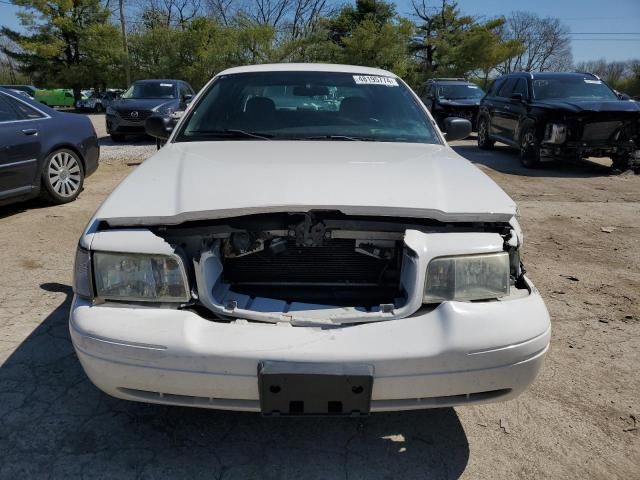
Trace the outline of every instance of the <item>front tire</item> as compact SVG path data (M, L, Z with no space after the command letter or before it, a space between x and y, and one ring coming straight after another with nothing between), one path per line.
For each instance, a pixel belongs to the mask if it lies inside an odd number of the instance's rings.
M540 165L540 146L537 138L535 129L529 126L522 134L520 140L520 160L522 165L526 168L538 168Z
M493 149L495 142L489 138L489 126L488 121L486 117L481 117L478 123L477 138L478 147L483 150L488 150Z
M79 156L73 151L66 149L61 149L53 152L46 158L42 174L42 186L41 193L42 197L51 202L57 204L61 204L68 203L76 199L82 189L84 180L84 170Z

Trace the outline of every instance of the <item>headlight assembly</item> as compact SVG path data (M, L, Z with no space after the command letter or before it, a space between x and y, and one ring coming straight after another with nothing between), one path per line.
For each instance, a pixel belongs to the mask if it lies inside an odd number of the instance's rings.
M95 252L93 256L93 268L96 290L96 296L101 299L132 301L163 302L187 302L190 298L187 277L180 257L176 255L164 255L117 253Z
M423 303L436 303L448 300L475 300L496 299L509 294L510 280L510 261L508 252L499 253L443 257L433 259L428 265L424 293Z

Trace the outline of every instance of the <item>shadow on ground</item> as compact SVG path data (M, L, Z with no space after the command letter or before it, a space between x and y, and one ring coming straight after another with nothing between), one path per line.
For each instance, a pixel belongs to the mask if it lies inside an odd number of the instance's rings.
M258 415L130 403L108 397L93 386L82 371L70 342L67 319L72 293L69 286L56 283L41 284L45 291L64 292L67 297L14 352L0 368L0 426L1 478L39 477L170 478L269 478L276 479L351 478L455 479L461 475L468 463L469 449L467 438L455 411L450 408L409 413L377 414L365 419L329 418L267 419Z
M137 135L132 135L126 136L123 141L114 142L108 134L99 138L99 145L102 147L106 146L119 147L125 147L129 145L155 145L157 140L144 134Z
M52 206L52 204L43 200L38 197L32 199L20 201L6 205L0 206L0 219L6 218L29 210L37 210L43 208L48 208Z
M581 162L556 161L543 164L540 168L532 169L524 168L520 162L517 150L506 146L496 145L493 150L481 150L474 144L467 144L457 145L453 143L452 148L459 154L474 163L484 165L496 171L508 174L531 177L552 177L583 178L605 176L611 175L611 168L602 164L586 160Z

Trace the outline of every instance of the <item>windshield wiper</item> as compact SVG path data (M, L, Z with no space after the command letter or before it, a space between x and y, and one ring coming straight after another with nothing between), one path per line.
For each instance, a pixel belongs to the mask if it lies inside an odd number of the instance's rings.
M332 140L353 141L376 141L376 139L369 137L352 136L342 135L320 135L316 136L301 137L298 139L303 140Z
M257 132L248 131L239 129L225 129L223 130L196 130L189 132L191 134L202 135L214 137L225 138L252 138L264 140L270 140L274 136L268 134Z

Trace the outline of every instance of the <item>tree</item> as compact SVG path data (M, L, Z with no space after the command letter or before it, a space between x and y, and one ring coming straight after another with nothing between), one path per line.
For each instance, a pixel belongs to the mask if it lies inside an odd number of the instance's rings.
M502 62L497 69L500 73L507 73L517 71L566 71L572 68L572 54L568 27L561 23L559 19L551 17L542 18L531 12L512 12L507 19L501 34L504 40L518 40L524 47L520 53Z
M594 73L607 82L613 88L633 96L640 96L640 60L618 61L609 62L605 59L579 62L574 68L578 71Z
M9 57L19 62L22 71L33 78L39 85L72 87L75 97L80 98L80 91L83 87L105 85L113 75L117 75L122 53L115 47L118 43L118 31L109 21L110 12L97 0L15 0L16 4L25 8L19 15L23 26L27 32L23 34L5 27L0 31L6 38L15 43L17 48L3 46L2 51Z
M447 33L443 35L439 55L439 74L454 76L463 76L479 72L482 78L483 88L487 87L490 74L495 70L497 66L506 60L520 54L524 47L518 40L503 40L500 35L500 29L504 24L504 18L498 18L482 23L473 22L455 34Z
M316 60L385 68L403 76L411 72L408 48L415 26L409 21L397 15L393 4L378 0L356 0L356 6L344 6L335 17L325 22L326 38L315 46Z
M128 44L127 33L124 4L124 0L119 0L119 15L121 27L122 40L125 68L126 81L127 87L131 82L131 73L129 53Z
M501 35L505 22L504 18L491 19L483 22L472 16L461 14L455 2L443 0L437 6L433 6L425 0L413 0L414 13L422 21L418 26L418 34L412 45L412 51L417 61L420 83L426 78L437 76L465 76L479 72L486 87L489 76L496 66L512 56L521 53L522 45L518 40L504 40Z
M468 16L461 17L460 13L455 2L445 0L433 7L428 0L412 0L414 14L419 20L417 28L417 34L412 43L411 50L419 65L419 75L426 78L434 76L438 66L437 51L442 42L442 37L446 34L453 35L462 29L464 24L473 24L473 18Z

